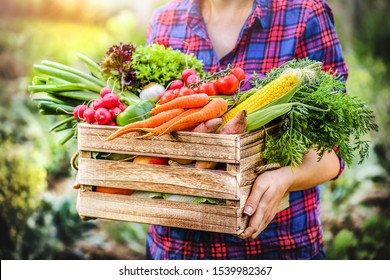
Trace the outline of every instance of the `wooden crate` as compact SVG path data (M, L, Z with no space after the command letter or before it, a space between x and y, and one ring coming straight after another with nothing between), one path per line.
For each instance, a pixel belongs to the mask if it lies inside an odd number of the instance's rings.
M137 139L142 133L135 132L117 138L111 141L103 141L106 137L115 131L116 127L80 124L78 128L78 140L79 158L78 163L79 175L79 182L82 186L84 191L80 191L80 215L90 217L152 224L234 234L239 234L244 230L249 219L243 212L243 207L257 174L256 167L265 165L261 155L264 143L265 131L259 131L237 135L224 135L187 132L179 132L152 139ZM134 155L143 155L200 160L214 161L226 164L226 171L210 170L162 165L144 164L120 161L96 159L92 157L93 152L103 152ZM163 199L134 197L127 195L109 194L90 191L87 186L102 186L135 190L216 198L226 202L218 205L168 201ZM278 209L284 210L289 204L287 193ZM270 134L276 130L275 126L267 129Z

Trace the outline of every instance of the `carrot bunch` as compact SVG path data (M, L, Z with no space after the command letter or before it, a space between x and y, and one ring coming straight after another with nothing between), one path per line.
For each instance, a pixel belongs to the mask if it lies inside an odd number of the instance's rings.
M150 111L153 116L145 120L132 123L120 128L112 134L106 138L106 141L112 140L122 135L136 131L142 131L147 132L143 137L158 136L176 131L190 130L201 123L208 120L220 117L227 111L228 107L227 101L222 98L215 98L210 100L209 96L202 93L179 97L162 105L158 105Z

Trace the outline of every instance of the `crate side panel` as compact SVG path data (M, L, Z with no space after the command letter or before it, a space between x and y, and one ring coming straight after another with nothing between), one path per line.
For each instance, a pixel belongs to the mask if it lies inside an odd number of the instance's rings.
M238 189L237 174L233 172L228 172L213 170L208 170L160 165L146 164L138 164L130 162L124 162L105 160L100 160L79 158L79 183L85 185L89 185L113 187L155 192L162 192L167 193L226 199L238 200Z
M142 134L138 132L132 132L117 138L111 141L105 141L103 140L116 130L115 127L104 126L90 125L83 124L78 127L78 144L79 150L134 154L157 156L163 156L204 160L220 162L227 162L234 163L239 161L237 143L238 139L238 135L224 135L200 133L180 132L148 139L143 139L139 138Z
M90 217L153 224L200 230L213 231L235 234L238 230L237 219L237 209L233 207L214 205L184 203L157 199L147 199L133 198L129 196L106 194L91 192L80 192L80 215Z

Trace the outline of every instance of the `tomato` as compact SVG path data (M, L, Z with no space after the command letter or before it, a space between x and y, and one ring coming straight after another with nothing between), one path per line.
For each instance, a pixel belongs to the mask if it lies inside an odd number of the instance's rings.
M215 83L211 82L205 82L207 83L203 83L198 86L198 93L205 93L210 96L214 96L219 94L218 89Z
M235 68L231 69L230 74L232 74L240 81L245 80L246 76L246 74L244 70L240 67L233 67Z
M239 82L235 75L231 74L226 75L228 76L222 77L217 79L216 84L217 87L220 94L226 95L230 95L234 94L237 90L239 85Z
M176 98L177 97L172 90L169 90L167 91L161 96L159 100L160 104L164 104Z
M194 74L196 75L197 73L198 72L194 69L185 69L182 73L182 80L185 81L189 78L188 77Z
M195 91L192 89L187 87L183 87L181 88L180 89L178 95L179 96L183 96L195 94Z

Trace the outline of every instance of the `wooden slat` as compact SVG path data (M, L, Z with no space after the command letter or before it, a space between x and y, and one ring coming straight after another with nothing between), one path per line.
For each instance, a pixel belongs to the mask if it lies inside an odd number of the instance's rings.
M111 141L104 141L105 138L115 131L115 127L83 124L80 124L78 128L78 150L107 152L118 153L157 156L161 155L169 157L183 158L221 162L226 162L237 163L239 159L237 143L238 139L238 135L224 135L187 132L179 132L150 139L142 139L136 138L143 134L136 132L126 134Z
M153 224L176 227L236 234L238 230L237 219L237 210L235 207L223 206L215 206L203 204L184 203L180 202L159 200L160 199L151 199L133 198L129 196L109 194L110 195L93 192L80 192L80 215L90 217Z
M159 192L225 199L238 200L238 188L237 173L211 170L148 164L138 164L130 162L122 162L107 160L100 160L79 158L79 183L85 185L103 186L155 192Z

